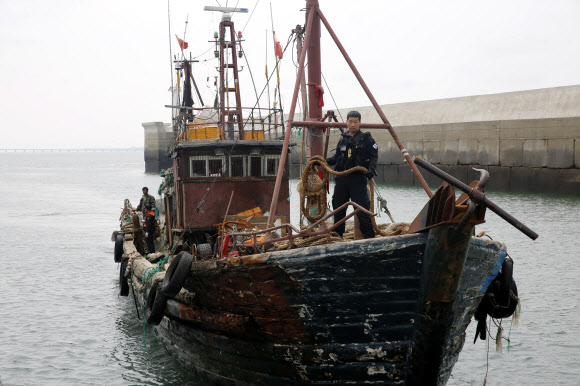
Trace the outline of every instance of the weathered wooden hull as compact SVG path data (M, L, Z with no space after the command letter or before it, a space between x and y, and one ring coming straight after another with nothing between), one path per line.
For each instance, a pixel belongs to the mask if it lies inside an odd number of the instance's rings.
M161 325L155 327L156 334L172 355L208 381L220 384L365 383L396 384L445 384L450 374L465 340L465 330L489 283L497 274L506 254L504 244L472 237L469 243L469 249L453 300L440 303L439 315L433 315L435 301L428 300L425 262L431 258L425 255L429 241L428 233L407 235L318 246L215 261L195 262L178 299L169 299Z

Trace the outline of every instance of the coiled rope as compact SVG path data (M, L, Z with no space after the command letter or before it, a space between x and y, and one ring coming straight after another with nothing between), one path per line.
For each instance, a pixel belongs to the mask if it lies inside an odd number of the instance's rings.
M300 208L301 212L309 221L313 223L319 220L326 214L327 200L327 193L326 189L329 173L338 176L344 176L356 172L361 172L365 174L369 171L360 165L344 171L335 171L331 169L326 161L322 156L317 155L310 158L305 167L298 185L297 189L300 194ZM382 231L377 225L374 216L370 216L372 224L376 234L383 236L391 236L394 234ZM314 216L311 215L307 206L307 201L311 201L316 198L317 204L318 214ZM374 213L374 182L371 178L369 181L370 187L370 211ZM319 178L315 165L318 164L323 168L322 175L322 179Z

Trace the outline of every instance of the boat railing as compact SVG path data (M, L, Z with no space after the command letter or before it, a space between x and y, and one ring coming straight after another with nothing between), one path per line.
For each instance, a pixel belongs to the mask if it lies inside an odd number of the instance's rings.
M360 212L362 212L372 216L376 215L355 202L348 201L336 209L330 212L320 219L305 229L300 230L291 224L287 223L276 226L249 232L233 232L218 236L217 245L220 247L215 250L220 251L222 247L225 237L230 236L234 239L238 237L251 237L252 244L240 243L233 243L233 250L244 248L253 247L254 251L259 252L259 246L270 245L276 242L289 240L290 248L295 248L295 239L316 236L325 234L330 242L330 233L342 224ZM339 221L327 228L315 230L318 226L337 213L348 208L351 205L354 210ZM258 241L258 235L272 234L274 231L285 228L287 235Z
M233 121L222 121L222 118L213 119L215 114L208 118L190 116L184 111L215 111L217 115L220 111L214 107L193 107L170 105L165 105L165 107L183 110L182 114L177 117L176 121L181 122L176 126L178 140L215 139L233 139L236 135L240 135L238 127L237 122ZM243 120L242 126L243 134L239 139L253 139L264 140L268 135L268 139L276 139L283 134L283 110L278 108L241 107L239 110L235 109L226 108L225 111L226 116L231 113L247 110L253 113ZM196 130L200 132L192 137L187 133L191 130ZM259 112L258 116L254 115L255 110ZM266 115L261 114L262 111L267 111ZM278 128L282 128L279 134Z

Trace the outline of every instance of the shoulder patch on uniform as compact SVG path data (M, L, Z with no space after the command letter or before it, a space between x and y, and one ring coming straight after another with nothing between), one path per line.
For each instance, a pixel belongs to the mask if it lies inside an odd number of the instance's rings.
M373 148L378 149L378 145L375 143L374 145L373 143Z

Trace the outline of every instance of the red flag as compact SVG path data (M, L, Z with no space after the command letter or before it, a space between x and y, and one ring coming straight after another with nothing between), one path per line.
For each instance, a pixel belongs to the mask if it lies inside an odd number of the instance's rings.
M176 35L175 35L178 41L179 45L182 51L183 50L188 48L188 43L181 39Z
M274 40L275 44L275 56L276 56L281 59L282 59L283 55L283 51L280 43L277 39L275 33L273 33Z
M315 96L319 97L319 107L323 107L324 106L324 102L323 98L324 90L322 86L311 82L307 83L307 85L315 87L314 92Z

